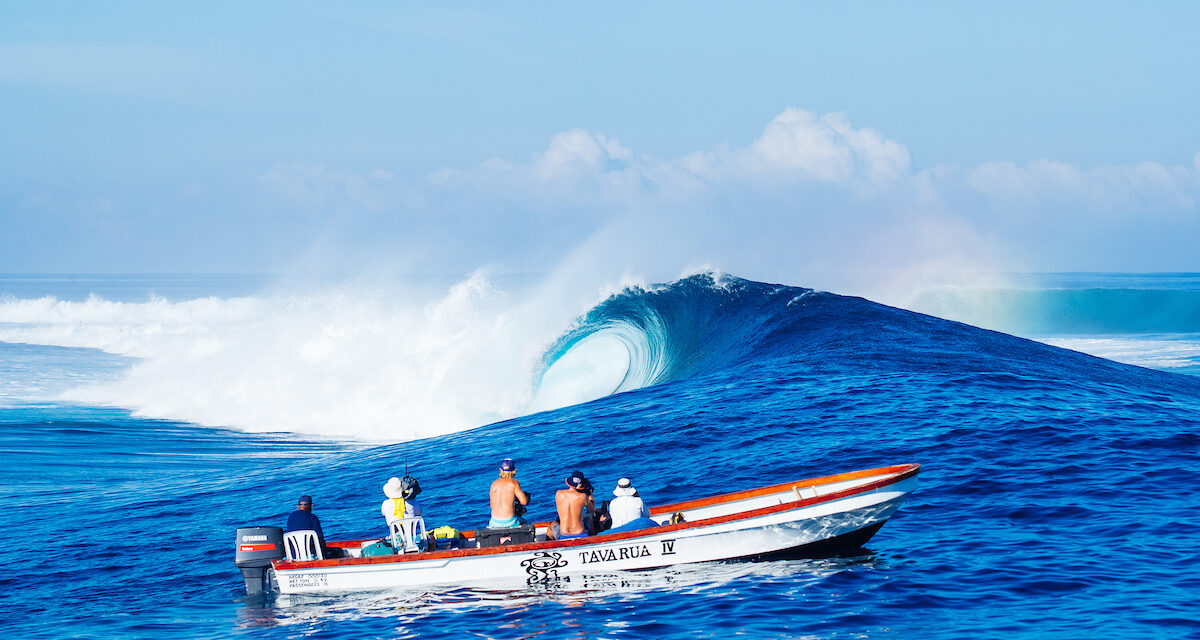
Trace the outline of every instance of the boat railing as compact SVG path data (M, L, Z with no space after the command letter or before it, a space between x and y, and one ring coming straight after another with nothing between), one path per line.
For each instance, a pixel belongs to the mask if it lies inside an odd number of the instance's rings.
M715 517L720 517L786 503L814 499L864 485L894 474L889 472L842 480L813 483L796 483L792 485L775 487L771 492L709 503L679 510L689 522ZM652 518L661 523L666 523L674 512L654 508Z

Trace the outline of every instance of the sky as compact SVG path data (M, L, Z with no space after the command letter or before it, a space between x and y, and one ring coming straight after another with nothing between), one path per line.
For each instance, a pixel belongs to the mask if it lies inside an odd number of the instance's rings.
M509 3L137 2L86 3L5 1L0 22L0 273L325 272L467 273L483 267L509 273L546 273L571 263L661 277L709 267L750 278L829 288L880 278L934 280L970 273L1037 271L1200 271L1200 3L1016 2Z

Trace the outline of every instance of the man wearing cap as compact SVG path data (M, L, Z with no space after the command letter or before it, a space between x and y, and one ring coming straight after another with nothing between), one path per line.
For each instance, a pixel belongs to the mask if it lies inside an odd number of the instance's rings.
M556 505L559 517L556 531L553 526L547 534L547 538L563 540L588 536L590 532L586 524L592 521L592 515L595 509L593 498L588 490L590 484L581 471L574 471L566 479L567 488L556 492Z
M340 548L327 547L319 518L312 511L313 500L310 495L304 495L299 498L296 510L289 515L286 530L288 532L303 530L311 530L315 532L323 552L323 556L327 558L342 556L343 552Z
M490 488L491 517L487 528L512 528L525 524L524 520L516 513L516 504L529 505L529 495L521 487L520 483L515 478L517 470L514 460L506 458L500 463L498 479L494 480Z

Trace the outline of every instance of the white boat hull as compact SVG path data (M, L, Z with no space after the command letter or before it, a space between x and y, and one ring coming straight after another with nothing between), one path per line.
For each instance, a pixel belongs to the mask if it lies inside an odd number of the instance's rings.
M652 568L685 563L762 558L783 555L824 555L841 547L855 548L861 545L898 509L916 485L916 464L909 472L884 474L800 488L793 486L740 499L721 500L682 511L689 523L566 541L539 542L514 546L311 562L275 562L274 573L279 592L286 594L317 593L431 585L457 585L482 581L541 583L570 580L570 576ZM655 520L665 521L671 516L666 507L653 510Z

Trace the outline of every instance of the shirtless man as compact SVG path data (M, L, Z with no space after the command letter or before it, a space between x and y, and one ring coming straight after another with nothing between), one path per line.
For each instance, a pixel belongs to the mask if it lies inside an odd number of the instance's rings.
M515 479L516 467L514 460L505 458L501 463L499 470L499 478L493 482L490 488L491 518L487 528L513 528L526 523L515 513L515 501L526 506L529 502L529 495L523 491L519 482Z
M591 516L595 508L593 499L587 490L589 483L582 473L576 470L565 480L568 488L557 491L555 498L559 517L557 531L552 529L547 535L548 538L561 540L585 537L590 533L584 522L591 521ZM585 512L587 516L585 521Z

